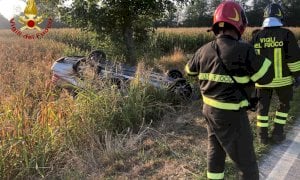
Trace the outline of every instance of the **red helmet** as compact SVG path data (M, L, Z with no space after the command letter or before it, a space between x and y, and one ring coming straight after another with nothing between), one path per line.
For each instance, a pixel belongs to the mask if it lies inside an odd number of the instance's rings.
M229 24L235 27L237 31L238 31L240 36L242 35L247 25L247 19L245 13L243 9L238 3L231 1L223 1L216 9L214 13L213 23L213 27L214 32L216 32L214 29L215 28L224 26L220 23L220 22L224 22ZM221 24L219 25L218 25L219 23Z

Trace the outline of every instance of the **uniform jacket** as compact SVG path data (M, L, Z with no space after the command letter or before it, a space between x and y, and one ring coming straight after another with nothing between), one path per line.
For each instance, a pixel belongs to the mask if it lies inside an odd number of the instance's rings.
M196 51L193 57L186 65L185 70L188 75L198 76L200 85L200 90L203 98L203 102L208 105L221 109L230 110L236 110L248 106L248 102L246 98L236 86L230 76L226 73L219 60L216 50L217 46L219 48L220 56L227 68L238 83L245 85L252 81L264 84L271 82L272 78L269 74L272 72L269 68L271 64L271 61L261 56L256 56L254 48L250 44L237 40L230 36L226 35L219 35L216 40L206 44Z
M296 38L290 30L284 28L278 27L269 27L265 28L256 34L251 41L257 53L262 55L271 60L272 64L274 70L272 74L273 78L272 82L267 84L256 83L256 87L263 88L270 88L281 87L293 84L294 77L300 76L300 50L297 44Z

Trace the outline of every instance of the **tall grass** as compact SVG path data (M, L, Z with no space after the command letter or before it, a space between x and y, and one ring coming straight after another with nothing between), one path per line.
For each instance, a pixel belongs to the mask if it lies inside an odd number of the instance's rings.
M67 44L47 39L35 40L28 40L20 38L8 31L0 31L0 48L1 52L0 57L0 81L1 85L0 104L0 179L53 177L59 173L58 177L69 176L64 173L71 171L80 171L81 166L79 164L84 162L85 156L90 153L100 154L94 150L102 150L102 155L109 148L114 136L123 132L127 133L132 131L138 132L143 125L160 120L165 112L174 110L167 98L168 96L166 90L155 89L146 84L134 83L130 85L126 92L122 92L113 86L109 85L101 89L91 87L79 93L78 98L74 100L63 92L58 99L53 86L49 83L51 76L50 67L55 60L64 54L69 48ZM105 156L98 157L102 159L97 160L100 165ZM116 149L117 155L125 151ZM79 158L74 160L71 155L75 155ZM116 154L110 158L117 158ZM145 75L144 71L139 76Z
M153 58L153 52L157 56L164 55L168 53L172 53L176 49L180 49L186 53L193 53L200 47L204 44L214 39L214 35L213 32L206 32L210 27L204 27L202 28L158 28L157 31L151 34L150 42L142 47L138 48L138 51L141 57L149 57ZM124 54L121 49L113 45L113 44L108 38L102 37L97 37L96 33L88 32L83 32L77 29L54 29L47 34L46 38L50 39L67 44L70 48L64 53L69 55L73 54L79 54L83 55L94 49L101 49L105 51L111 58L115 59L124 60L122 54ZM247 27L242 37L245 41L249 41L253 30L260 27ZM300 32L299 28L289 27L295 35L297 39L300 39Z
M108 83L99 90L99 87L88 87L80 92L77 99L73 99L63 92L58 97L49 81L51 76L50 68L54 60L64 55L84 55L92 48L105 47L113 52L107 44L96 46L92 42L94 37L73 29L51 29L44 39L36 40L29 40L20 38L13 33L7 30L0 31L0 109L0 179L69 178L85 178L110 162L126 157L131 149L135 149L146 131L141 127L161 120L166 113L174 113L173 100L165 90L154 88L148 84L133 81L125 91L121 91L113 85ZM198 46L214 37L205 33L206 28L194 29L159 29L153 40L155 47L166 53L175 49L174 54L166 54L156 62L162 69L166 70L172 67L182 67L186 58L184 53L192 51ZM138 73L139 77L147 78L147 70L140 64ZM299 39L300 29L292 28ZM249 36L252 31L246 31L245 35ZM133 133L139 134L134 137Z
M37 41L33 41L21 39L8 31L1 31L0 36L1 42L0 47L1 51L0 58L1 65L0 70L0 83L2 84L0 98L0 125L1 129L0 137L1 141L0 150L0 176L4 179L21 178L31 174L38 174L42 177L45 173L53 168L50 163L52 157L62 149L61 145L64 140L64 134L62 130L65 126L65 119L70 115L68 109L72 106L72 102L64 101L64 103L56 102L50 100L52 94L48 82L50 75L50 68L52 61L60 56L62 49L66 47L62 44L43 40Z
M203 28L159 28L155 35L154 34L153 43L156 48L160 49L163 53L168 53L173 52L174 48L178 48L182 49L185 53L193 53L200 47L204 44L214 39L214 35L213 32L208 32L206 31L210 28L209 27ZM250 41L252 33L253 30L259 28L257 27L247 27L242 37L242 39L246 41ZM298 28L290 27L292 28L289 28L295 35L298 40L300 39L300 29Z
M179 48L189 53L194 52L202 45L208 42L213 39L213 34L211 33L206 32L208 28L161 28L160 30L159 28L153 39L153 44L155 44L155 47L159 49L164 53L168 53L172 52L175 48Z
M80 31L82 30L76 29L65 28L61 29L53 29L49 32L45 38L59 42L63 43L69 46L68 50L65 51L65 55L84 55L88 53L92 50L99 49L103 50L111 59L119 59L119 61L124 59L122 55L124 55L121 53L124 53L118 46L114 45L110 39L104 36L103 37L99 37L96 33L92 32Z

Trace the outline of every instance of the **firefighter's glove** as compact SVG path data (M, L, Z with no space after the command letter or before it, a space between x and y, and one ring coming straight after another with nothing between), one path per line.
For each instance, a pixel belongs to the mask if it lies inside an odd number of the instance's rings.
M258 97L252 97L248 100L249 102L249 107L248 105L247 110L249 110L253 112L256 112L257 108L257 106L259 99Z
M295 78L294 81L294 86L295 88L299 87L300 83L300 76L299 76Z

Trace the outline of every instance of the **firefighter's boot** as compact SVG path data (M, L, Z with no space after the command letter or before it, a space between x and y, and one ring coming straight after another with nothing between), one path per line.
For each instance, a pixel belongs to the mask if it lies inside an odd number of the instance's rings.
M284 140L285 140L286 137L284 133L284 125L282 124L274 123L274 129L273 129L271 138L274 143L280 143Z
M259 127L257 133L258 131L257 137L258 135L258 142L265 145L268 144L268 128L266 127Z

